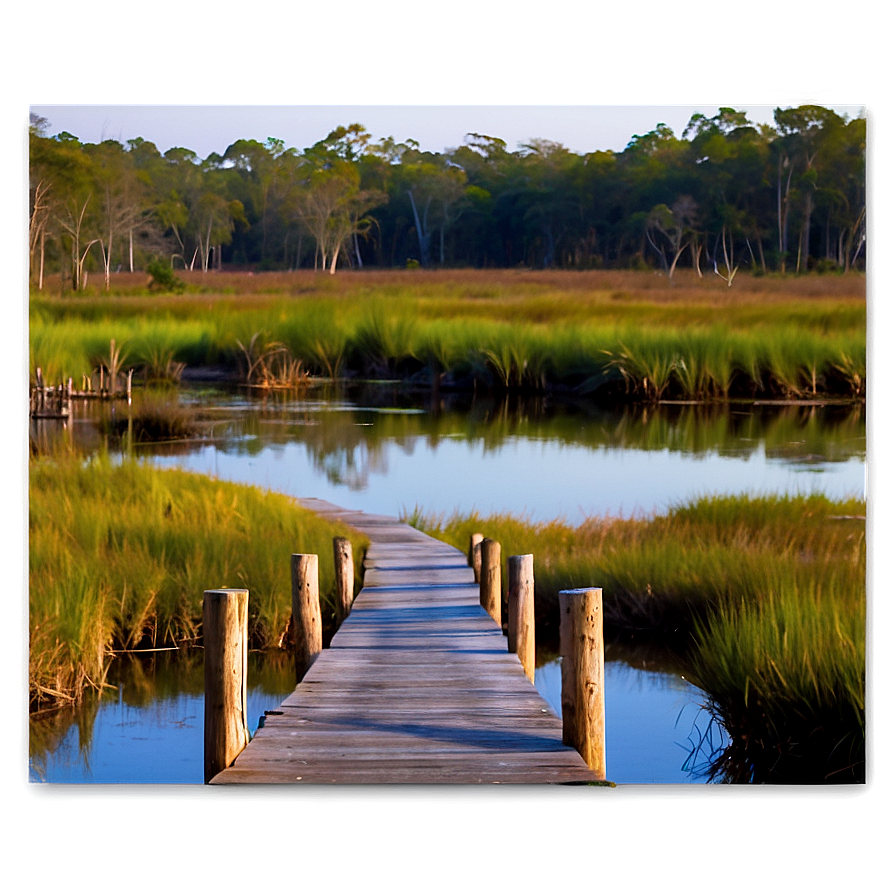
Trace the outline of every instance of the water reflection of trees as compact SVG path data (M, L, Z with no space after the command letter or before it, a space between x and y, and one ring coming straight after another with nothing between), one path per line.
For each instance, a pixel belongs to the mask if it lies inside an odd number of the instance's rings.
M199 406L213 442L224 445L229 453L251 457L288 444L303 444L316 470L333 483L363 490L371 474L387 472L390 445L410 456L422 442L432 451L447 438L473 445L484 455L500 453L510 440L546 441L563 447L670 452L699 457L710 454L747 458L762 449L768 457L791 463L844 461L865 456L865 405L771 405L746 403L601 407L577 396L477 396L466 394L443 394L437 398L397 384L382 384L257 396L219 393L185 395L183 399ZM194 454L196 441L149 446L152 454ZM96 439L85 419L66 437L95 445ZM53 435L45 431L40 439L47 444Z
M311 407L286 402L252 410L240 420L241 438L227 449L252 454L274 444L303 443L314 465L332 483L364 488L371 473L387 471L387 447L392 445L411 456L422 442L433 451L444 439L460 440L487 455L502 452L509 440L545 441L566 447L671 452L699 457L711 454L746 458L763 449L767 456L791 462L819 461L836 462L865 457L865 417L862 405L833 406L703 405L657 405L649 407L606 409L581 401L542 396L532 398L508 397L501 399L452 396L441 399L438 415L420 397L393 392L378 396L378 405L369 394L354 407L343 400L329 410L318 401Z

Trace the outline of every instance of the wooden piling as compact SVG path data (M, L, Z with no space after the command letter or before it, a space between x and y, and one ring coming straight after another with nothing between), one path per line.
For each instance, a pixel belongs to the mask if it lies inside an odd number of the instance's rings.
M478 538L471 546L471 564L474 574L474 583L479 584L481 579L482 549L482 536L478 534ZM477 538L474 534L473 539Z
M508 557L508 652L516 653L529 680L534 683L535 657L534 593L534 559L532 554Z
M37 415L42 415L45 410L46 395L44 387L42 371L41 367L37 367L36 370L37 396L37 402L35 411Z
M295 666L297 682L301 681L306 673L322 650L322 629L319 592L319 571L318 556L314 554L293 554L291 567L292 577L292 604Z
M470 544L468 554L468 563L472 568L474 565L474 550L476 546L482 542L484 536L480 533L475 533L470 536Z
M498 624L501 625L501 599L502 595L501 578L501 547L499 543L486 537L480 544L481 556L480 589L480 603Z
M352 549L352 545L349 539L336 536L333 540L334 559L337 594L336 602L338 619L340 624L350 613L354 595L354 571Z
M219 772L228 767L250 741L247 720L248 593L247 589L220 589L204 591L203 608L204 677L205 685L204 726L204 773L206 784Z
M575 748L601 780L606 780L603 615L602 608L602 588L587 588L559 592L560 613L561 689L563 743Z

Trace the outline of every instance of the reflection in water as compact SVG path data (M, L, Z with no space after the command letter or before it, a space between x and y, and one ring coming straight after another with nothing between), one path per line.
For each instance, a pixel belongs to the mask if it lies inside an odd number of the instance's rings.
M158 784L203 783L204 672L201 648L122 657L113 663L108 679L112 687L100 697L88 696L80 707L34 717L30 721L29 771L31 781L58 783L153 783ZM285 651L268 653L249 652L248 720L253 734L264 711L277 707L295 686L292 658Z
M109 673L113 687L100 698L87 698L81 707L31 719L30 725L30 780L55 783L108 783L203 784L203 671L201 650L180 650L118 659ZM727 744L727 738L701 708L701 693L674 672L642 669L626 664L619 649L609 648L606 669L608 775L616 783L684 783L706 781L705 769L713 749ZM293 689L293 668L288 652L250 653L248 702L249 720L253 734L264 711L276 708ZM536 669L535 686L560 716L560 660L553 659Z
M370 512L396 515L416 507L431 513L506 512L541 520L562 517L574 523L589 515L630 515L665 511L670 505L709 493L788 493L822 491L835 498L860 496L864 489L865 423L863 406L673 405L615 410L550 398L493 400L458 396L442 401L438 415L430 412L405 390L396 387L326 400L316 393L307 397L276 395L257 402L219 392L195 392L184 397L203 413L213 439L179 444L177 455L150 445L144 450L164 466L174 465L303 497L312 496Z
M605 664L605 706L607 778L617 783L638 784L665 783L692 783L706 781L709 763L731 740L703 707L704 694L679 676L633 668L620 661L612 661ZM536 670L536 688L560 716L561 665L559 658Z

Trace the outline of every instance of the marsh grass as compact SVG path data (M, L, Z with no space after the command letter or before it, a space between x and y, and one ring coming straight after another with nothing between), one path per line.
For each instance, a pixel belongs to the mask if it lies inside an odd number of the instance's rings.
M130 460L117 465L102 457L89 461L61 455L32 461L30 470L29 541L29 606L30 616L29 699L32 708L78 699L86 688L101 688L112 651L190 644L200 640L203 590L222 587L248 587L250 594L250 645L259 648L286 644L291 612L290 553L314 553L331 558L333 536L342 534L352 539L358 583L367 540L344 527L321 520L286 497L178 471L162 471ZM321 562L321 588L325 626L331 633L335 618L335 579L331 563Z
M782 581L760 601L727 605L706 621L696 623L696 641L690 661L694 681L711 696L711 708L732 736L732 746L716 763L715 776L734 783L760 782L769 783L857 782L865 779L865 618L863 594L841 576L812 581Z
M432 364L459 379L469 376L495 389L539 391L562 383L585 391L618 390L624 375L632 398L651 399L673 396L699 399L754 394L812 396L822 391L860 397L864 392L864 277L761 278L761 284L745 279L728 288L692 281L676 287L630 272L396 272L368 271L323 278L307 273L247 276L223 275L194 280L192 293L166 296L123 295L80 298L33 296L31 308L31 366L41 365L49 377L77 375L111 340L172 353L173 361L189 364L234 364L236 340L246 345L256 331L283 345L313 373L334 378L347 369L366 376L409 376Z
M99 428L102 433L119 441L126 441L132 444L189 439L203 434L206 430L193 409L180 404L176 393L154 390L141 393L130 407L124 408L118 413L104 416L99 423Z
M257 331L244 343L237 339L237 345L240 351L242 375L246 384L260 389L292 389L303 388L308 384L309 378L301 360L293 357L288 347L282 342L269 340L263 332Z
M557 593L567 588L602 587L605 627L610 637L658 642L677 651L694 681L708 693L712 708L735 742L713 773L728 781L861 781L864 771L865 609L865 501L835 501L819 496L753 498L737 496L703 498L649 520L590 519L575 528L561 521L535 523L506 516L429 517L418 508L410 516L417 527L466 551L471 533L480 532L501 542L503 557L532 552L535 564L536 620L543 637L552 642L558 625Z

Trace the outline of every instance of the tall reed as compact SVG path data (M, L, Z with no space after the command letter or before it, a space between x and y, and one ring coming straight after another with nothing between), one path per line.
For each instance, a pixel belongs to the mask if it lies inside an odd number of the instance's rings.
M80 375L92 356L106 349L113 338L145 357L153 351L178 363L237 365L237 341L247 345L254 332L264 332L315 373L335 378L348 369L365 376L408 376L433 365L459 382L467 378L498 389L541 390L561 386L616 395L627 381L631 399L724 398L729 395L814 396L822 392L862 397L865 386L865 310L862 279L836 278L769 280L762 285L743 283L722 291L698 284L672 290L633 274L587 275L498 271L408 275L375 271L323 280L310 276L216 277L217 291L162 297L33 298L31 309L31 366L41 365L49 379Z
M342 534L352 539L359 583L366 539L342 526L322 520L285 497L177 471L163 471L130 460L117 465L102 456L85 463L75 457L60 456L32 461L30 472L29 542L30 632L29 690L31 706L76 699L85 687L101 687L109 651L177 645L201 638L201 605L204 589L241 586L250 590L250 642L254 648L285 644L291 611L290 554L296 552L332 556L332 537ZM331 625L335 617L335 577L331 564L321 563L321 585L325 622Z

